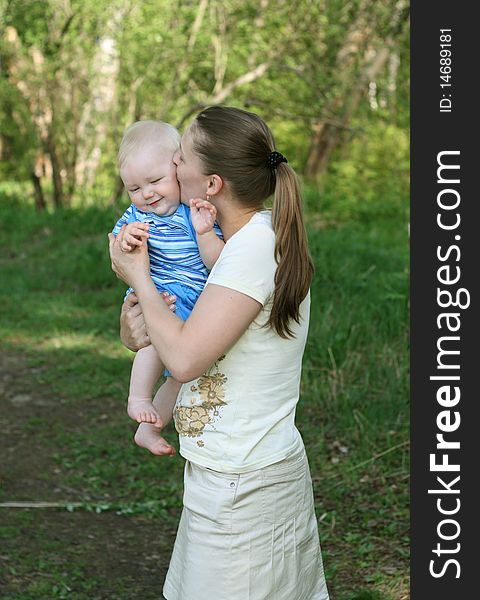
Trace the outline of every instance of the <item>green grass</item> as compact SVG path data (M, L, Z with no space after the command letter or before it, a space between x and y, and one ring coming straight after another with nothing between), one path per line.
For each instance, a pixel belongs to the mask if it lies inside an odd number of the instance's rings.
M311 326L305 354L297 421L306 445L311 467L327 578L336 600L399 600L405 596L408 562L408 270L407 214L404 204L397 201L390 209L378 212L375 203L336 212L332 196L320 196L307 189L307 228L317 272L312 287ZM34 385L45 385L68 417L47 420L27 416L23 426L50 452L67 485L82 490L86 510L163 519L175 527L182 498L182 460L148 460L144 452L130 443L135 427L125 413L131 355L118 341L118 315L125 288L110 271L106 235L119 215L112 209L96 208L64 210L40 215L12 195L0 198L0 267L1 279L0 347L5 351L25 355L35 375ZM50 573L52 578L37 582L21 596L0 596L4 598L89 598L89 590L82 588L82 594L71 596L66 588L73 583L47 563L35 569ZM80 559L70 572L80 581L83 567ZM7 540L12 535L7 528L2 533ZM168 439L176 444L172 428ZM21 558L16 569L22 573Z

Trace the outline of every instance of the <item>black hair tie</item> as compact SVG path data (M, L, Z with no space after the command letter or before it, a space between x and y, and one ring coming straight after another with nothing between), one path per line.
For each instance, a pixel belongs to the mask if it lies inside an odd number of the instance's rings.
M276 151L272 151L269 155L267 159L267 166L272 170L273 170L277 168L279 164L283 162L288 163L288 161L281 153Z

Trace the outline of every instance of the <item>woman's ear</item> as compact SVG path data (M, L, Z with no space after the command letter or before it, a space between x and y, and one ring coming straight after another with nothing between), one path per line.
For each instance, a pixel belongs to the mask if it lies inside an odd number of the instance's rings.
M218 194L222 189L224 185L223 179L219 175L213 174L208 177L207 188L207 192L206 192L208 196L212 196Z

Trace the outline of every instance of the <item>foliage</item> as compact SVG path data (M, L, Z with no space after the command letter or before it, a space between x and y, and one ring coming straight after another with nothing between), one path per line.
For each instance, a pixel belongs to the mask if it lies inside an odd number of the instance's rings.
M409 145L408 132L395 126L378 123L372 125L366 130L362 130L351 142L347 151L338 153L329 170L323 179L320 197L315 186L306 186L306 204L313 210L318 210L324 221L342 221L354 219L358 221L373 222L386 217L395 219L401 217L402 222L408 223L409 175L409 163L408 159Z
M116 178L115 159L116 149L125 126L140 118L160 118L183 128L202 106L219 103L245 107L261 114L274 129L278 145L298 170L318 179L329 164L331 152L339 148L343 157L359 130L364 140L391 125L404 129L408 122L408 5L405 0L390 0L380 3L369 0L344 1L304 0L293 4L284 0L248 0L201 1L141 0L11 0L0 3L1 27L0 55L1 63L0 98L2 177L27 180L34 172L45 191L51 193L55 204L82 203L94 198L104 203L114 199Z

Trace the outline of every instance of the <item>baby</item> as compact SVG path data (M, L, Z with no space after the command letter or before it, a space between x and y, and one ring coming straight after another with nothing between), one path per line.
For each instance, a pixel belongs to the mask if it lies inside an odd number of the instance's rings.
M132 203L116 224L112 233L116 236L124 224L127 225L121 250L128 252L147 242L150 261L150 272L153 282L160 293L176 296L176 314L183 320L187 319L204 287L210 270L224 247L221 231L215 223L216 208L207 201L191 201L192 211L180 202L180 194L173 157L180 145L180 135L172 125L158 121L138 121L127 128L120 145L117 161L120 175ZM152 402L153 387L163 371L167 378L161 397L167 411L172 412L181 385L165 368L153 346L149 345L137 352L132 366L127 412L130 417L138 422L153 423L157 428L164 425Z

